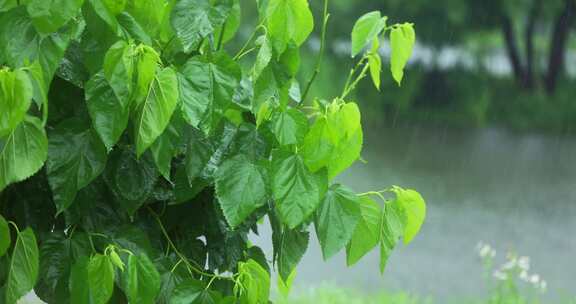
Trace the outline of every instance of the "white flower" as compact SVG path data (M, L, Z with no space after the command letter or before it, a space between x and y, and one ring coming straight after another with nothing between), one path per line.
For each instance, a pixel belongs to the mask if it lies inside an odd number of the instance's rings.
M527 282L529 282L529 276L527 272L528 271L523 270L519 275L519 278L524 281Z
M544 280L543 279L540 283L540 287L539 285L541 291L544 292L547 290L547 282Z
M504 264L501 267L502 270L511 270L516 268L517 266L517 262L516 258L513 258L509 260Z
M518 258L518 266L521 270L528 271L530 268L530 258L526 256L521 256L523 257Z
M504 272L497 270L495 272L494 270L493 276L495 279L503 281L508 279L508 274Z
M535 274L530 277L530 282L535 285L537 285L540 281L540 276L537 274Z

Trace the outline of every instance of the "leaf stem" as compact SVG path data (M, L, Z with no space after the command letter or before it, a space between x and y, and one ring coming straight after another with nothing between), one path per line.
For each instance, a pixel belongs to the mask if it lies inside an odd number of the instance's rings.
M251 42L254 38L259 29L263 26L263 23L260 23L259 25L255 27L255 28L251 34L248 39L243 46L233 58L234 62L235 61L239 59L246 54L243 54L245 51L249 46Z
M345 99L355 88L359 81L365 77L369 67L368 63L365 63L368 57L364 56L352 70L351 70L347 80L342 94L340 98L341 99ZM352 81L353 77L356 73L358 69L363 65L361 64L365 64L361 71L356 78Z
M180 259L180 261L184 263L187 267L189 271L193 271L200 275L208 277L215 278L224 279L234 281L231 277L208 273L201 270L191 264L187 257L180 252L172 241L161 220L157 213L152 209L149 206L148 209L154 217L158 224L162 232L168 243L168 244Z
M321 66L325 50L327 25L330 15L328 12L328 0L324 0L323 21L322 29L321 34L321 43L319 53L314 71L309 81L308 82L304 92L301 99L304 102L310 90L312 85L320 71Z

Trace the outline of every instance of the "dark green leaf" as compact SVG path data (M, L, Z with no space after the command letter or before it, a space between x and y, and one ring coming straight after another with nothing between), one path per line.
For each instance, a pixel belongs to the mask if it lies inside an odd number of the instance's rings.
M294 271L302 258L308 247L309 239L309 233L305 231L289 230L285 230L281 235L278 251L277 261L278 273L285 282Z
M217 197L224 215L230 226L234 228L238 226L253 212L267 202L267 193L268 185L266 169L261 165L253 163L246 157L241 154L231 159L224 161L217 171L215 180Z
M207 133L213 129L220 120L230 105L236 89L241 79L241 71L237 63L224 53L217 53L211 60L203 57L196 57L188 61L184 66L179 69L179 73L180 95L182 103L182 111L187 122L195 127L199 127Z
M97 73L86 84L85 89L86 99L88 110L92 120L92 126L109 151L118 141L126 128L128 124L129 114L129 108L123 105L114 93L112 89L104 78L103 73Z
M316 214L315 223L316 233L321 245L324 259L327 259L331 257L347 245L353 234L360 217L360 205L359 198L352 191L340 185L334 185L328 191L321 205Z
M228 0L217 1L214 5L210 0L177 0L176 4L172 12L171 22L176 34L181 41L185 52L189 52L194 47L204 38L213 33L218 27L222 25L228 16L232 7L232 1Z
M274 198L276 202L276 208L283 222L293 229L304 221L315 211L323 197L327 187L327 179L324 172L313 173L309 172L300 155L287 152L285 151L277 150L272 152L272 189Z
M86 186L102 173L106 164L106 148L92 129L86 129L82 122L76 119L72 119L62 123L50 133L48 151L47 172L49 181L54 197L54 201L57 207L58 213L67 209L74 200L78 191Z
M199 302L199 300L202 296L202 294L206 292L204 284L200 281L192 279L187 279L189 280L184 281L177 285L170 299L169 304L194 304Z

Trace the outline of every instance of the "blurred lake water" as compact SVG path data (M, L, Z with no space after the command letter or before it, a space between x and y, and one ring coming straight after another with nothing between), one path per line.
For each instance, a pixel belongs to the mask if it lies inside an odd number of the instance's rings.
M518 134L497 128L461 130L412 126L366 130L365 146L363 157L368 163L357 163L337 180L359 192L382 189L392 185L417 189L427 201L428 215L420 235L410 245L397 248L389 260L386 272L382 277L378 270L378 249L371 253L351 269L346 267L344 252L324 263L316 236L311 237L309 250L300 265L295 283L295 292L320 285L324 282L365 292L377 292L381 290L400 290L441 299L486 296L486 287L482 264L474 249L479 240L492 244L497 250L497 259L503 259L509 250L531 257L533 272L540 274L549 284L548 299L559 299L564 295L576 293L576 178L576 137L539 134ZM260 236L253 239L271 257L271 231L262 229Z

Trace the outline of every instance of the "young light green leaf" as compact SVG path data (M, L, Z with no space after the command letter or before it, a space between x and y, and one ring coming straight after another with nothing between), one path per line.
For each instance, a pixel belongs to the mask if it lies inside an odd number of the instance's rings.
M210 59L202 57L196 57L191 59L178 70L182 111L185 119L188 123L195 127L199 127L207 133L218 123L230 105L236 89L241 79L241 70L238 64L229 56L224 53L217 53Z
M298 144L302 142L308 130L308 119L304 113L294 108L290 108L282 112L276 114L273 118L273 131L278 141L282 145Z
M17 70L11 71L5 68L0 69L0 138L10 134L23 119L30 106L33 93L33 87L27 74L21 70Z
M32 19L36 30L40 33L46 34L55 32L78 14L83 4L84 0L54 0L50 1L40 0L28 0L26 3L28 13Z
M238 155L226 161L217 169L215 181L216 192L220 206L227 221L232 228L239 226L244 220L258 208L266 204L268 188L267 173L264 167L251 161L248 157L242 155Z
M346 248L347 260L347 265L351 266L358 262L364 255L377 246L380 241L381 228L382 210L379 204L370 198L365 196L360 198L360 219L353 234L351 239Z
M314 20L308 4L308 0L269 0L266 12L266 25L275 47L280 55L284 52L289 42L293 42L298 46L302 45L314 28Z
M349 167L359 158L363 143L363 133L361 125L361 114L356 103L350 102L342 105L336 110L329 115L329 122L333 133L338 139L338 143L332 152L330 160L328 164L328 178L332 179Z
M142 100L144 100L148 94L151 84L154 79L160 60L158 53L152 48L145 45L141 45L136 48L137 55L136 58L136 70L137 74L136 81L136 86L135 99L137 104L140 104Z
M124 11L125 8L127 3L127 0L101 0L104 4L109 10L113 15L117 15Z
M360 199L350 190L340 185L333 185L328 191L321 205L316 213L315 222L316 234L320 242L323 254L325 260L331 257L347 245L353 234L360 217Z
M177 0L172 13L171 22L174 29L183 46L185 52L189 52L194 47L204 38L213 33L219 27L223 24L230 13L232 6L232 1L218 1L215 5L208 0Z
M89 289L90 303L97 304L107 304L112 295L114 287L114 278L115 276L114 267L109 257L104 255L96 254L89 259L87 266L87 279L86 281Z
M160 289L160 274L154 265L146 255L130 255L128 261L128 272L127 295L129 302L131 303L154 304L156 297L159 293Z
M391 55L391 70L393 77L400 86L404 75L404 69L412 54L415 41L415 32L412 23L405 23L394 26L390 33Z
M278 273L282 279L286 282L295 271L296 267L304 255L308 247L309 241L309 232L305 231L291 230L285 229L280 238L280 243L277 252L277 265Z
M173 113L176 108L179 96L178 87L178 80L175 71L171 68L165 68L157 73L150 86L148 94L146 98L139 107L137 111L136 128L136 138L137 156L140 156L163 132L169 123Z
M382 17L379 11L374 11L365 14L358 19L355 24L353 28L352 35L352 57L353 57L362 51L363 48L365 47L375 39L377 39L378 36L386 26L387 16Z
M426 205L424 200L418 192L410 189L403 189L399 187L394 187L393 191L396 195L396 199L392 204L398 204L400 209L402 212L402 219L405 226L404 227L403 236L405 244L409 244L418 233L423 223L426 216Z
M60 124L50 134L49 138L47 168L48 181L52 190L58 213L62 212L68 208L74 200L77 192L89 184L102 173L106 164L106 148L96 134L91 128L86 129L82 122L77 119L71 119Z
M133 89L133 81L132 81L135 71L135 47L132 43L128 43L123 40L121 40L110 47L104 58L103 69L104 75L108 83L112 88L116 96L124 108L128 108L132 99Z
M24 180L31 176L41 169L47 157L48 143L44 129L40 120L30 116L25 118L8 137L4 139L0 139L0 191L10 184Z
M315 172L329 165L333 152L338 144L338 138L336 130L332 130L332 125L326 116L318 117L303 140L302 155L308 168L313 172Z
M129 107L124 106L116 96L106 80L102 72L94 75L85 85L85 95L88 111L91 117L94 130L96 131L108 150L111 150L118 141L126 128L128 124L129 114Z
M375 53L376 54L372 54L368 55L368 61L371 78L377 90L380 90L381 78L380 79L381 71L381 58L379 54Z
M89 260L87 256L80 256L74 264L71 269L69 282L70 298L71 303L91 303L90 292L90 286L88 283L88 264Z
M311 173L305 165L300 155L280 150L276 150L272 152L272 191L276 204L276 208L282 220L290 229L294 229L311 215L316 210L326 191L327 187L327 180L325 172Z
M23 231L18 233L10 263L10 266L5 287L6 304L14 304L22 297L33 289L37 281L39 269L39 253L36 238L33 232L29 227Z
M9 227L7 222L4 217L0 214L0 257L1 257L5 254L9 247L11 242L11 237Z
M250 304L264 304L268 303L270 291L270 274L257 262L251 259L246 262L240 262L238 266L238 283L235 287L235 290L241 303Z
M292 289L293 282L297 274L297 272L295 268L285 281L281 276L278 276L277 281L277 288L281 295L284 300L287 300L290 293L291 287Z

